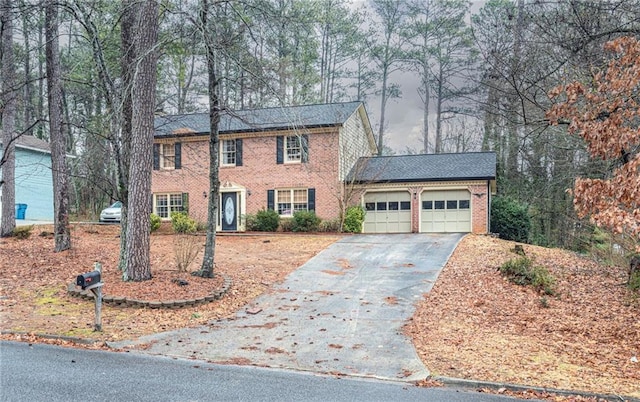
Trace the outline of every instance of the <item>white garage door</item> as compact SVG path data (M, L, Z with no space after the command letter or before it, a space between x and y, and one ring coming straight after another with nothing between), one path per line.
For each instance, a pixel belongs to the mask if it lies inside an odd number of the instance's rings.
M421 232L471 232L471 226L470 192L466 190L443 190L439 191L427 191L422 193L421 198Z
M365 194L364 199L366 212L364 226L364 233L411 233L411 196L409 192L405 191L399 191L397 192L375 192Z

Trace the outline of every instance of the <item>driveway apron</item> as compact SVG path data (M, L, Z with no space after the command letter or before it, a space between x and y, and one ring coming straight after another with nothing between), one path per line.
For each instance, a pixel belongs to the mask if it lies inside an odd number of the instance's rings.
M439 273L463 235L459 234L395 234L391 235L356 235L344 238L328 247L290 275L270 292L255 299L232 319L216 321L199 328L184 329L147 336L134 341L119 342L110 345L120 347L151 343L144 353L157 354L217 362L244 364L335 374L412 381L426 377L429 373L418 357L410 339L403 334L402 326L414 313L415 305L432 287Z

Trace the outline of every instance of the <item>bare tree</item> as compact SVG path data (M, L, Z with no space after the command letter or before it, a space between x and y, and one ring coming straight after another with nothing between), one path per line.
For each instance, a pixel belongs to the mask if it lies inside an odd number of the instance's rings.
M219 193L219 135L220 108L218 90L219 81L217 71L215 40L215 35L209 17L209 0L202 0L202 5L200 19L201 28L206 49L208 74L209 106L210 133L209 140L209 183L207 229L206 236L205 250L201 269L193 273L194 275L209 278L213 277L214 271L216 224Z
M62 130L62 93L58 30L58 5L54 2L48 2L45 9L46 41L46 63L48 98L50 137L54 206L54 227L55 251L59 252L71 248L71 242L69 226L69 174L66 163L66 137Z
M128 193L129 198L125 256L126 264L122 277L126 280L141 281L151 279L150 258L150 220L151 206L148 198L151 193L152 154L153 146L155 99L157 72L158 4L155 0L145 0L139 7L134 44L134 48L137 56L132 89L132 127Z
M381 156L384 148L384 137L386 110L387 102L391 98L400 96L400 90L398 86L389 82L389 78L392 73L399 68L399 64L405 57L403 47L406 40L399 33L404 29L405 17L405 11L403 2L392 0L373 0L373 7L380 20L382 28L383 43L379 45L377 41L371 44L370 49L372 59L380 71L382 81L380 91L381 98L380 103L380 118L377 141L378 149L378 154Z
M0 181L2 200L2 216L0 226L0 237L10 236L15 228L15 138L16 92L15 88L16 82L16 76L13 46L13 5L11 0L3 0L0 18L2 33L1 41L2 59L2 91L0 100L2 104L2 146L3 151L1 168L2 174Z

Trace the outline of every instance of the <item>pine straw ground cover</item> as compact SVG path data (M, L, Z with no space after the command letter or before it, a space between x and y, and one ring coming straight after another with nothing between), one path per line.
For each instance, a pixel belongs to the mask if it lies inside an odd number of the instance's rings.
M151 264L152 280L143 282L123 282L117 267L119 251L119 225L75 225L72 230L72 249L61 253L53 253L53 240L49 235L51 227L35 227L29 239L22 240L14 238L0 239L0 332L42 333L107 341L133 339L146 334L202 325L210 321L231 316L251 300L270 289L272 284L280 282L291 272L340 237L333 235L297 236L290 235L216 236L216 278L208 279L191 276L188 272L177 272L174 250L176 239L166 227L151 236ZM222 274L230 277L233 282L231 289L222 299L198 306L175 309L162 309L119 307L103 303L102 316L103 332L93 332L94 318L94 302L69 296L67 292L68 285L75 282L76 275L93 270L95 261L103 263L103 294L151 301L180 300L205 296L222 286ZM197 270L202 260L202 250L189 268L189 272ZM205 236L198 236L201 251L204 247ZM187 280L188 285L180 286L175 279Z
M565 389L588 391L603 394L623 395L640 398L640 314L640 299L625 288L626 274L625 269L606 267L567 251L524 245L526 255L534 258L534 264L546 267L556 279L555 294L545 296L529 288L512 284L498 272L498 267L508 260L519 256L510 251L515 244L486 236L468 236L463 239L439 277L433 289L418 306L413 319L405 328L405 332L413 338L417 351L433 375Z
M514 285L502 277L497 270L502 263L517 256L509 251L515 244L484 236L469 235L462 240L432 290L418 306L414 317L405 328L424 362L434 375L624 395L640 398L640 364L631 362L633 357L640 358L640 300L631 296L622 284L626 279L623 270L602 266L569 252L525 245L523 250L539 264L547 267L556 278L556 295L543 296L530 289ZM216 250L216 272L230 276L234 282L231 291L222 299L204 305L173 310L103 306L103 333L93 332L93 302L70 297L66 290L77 274L91 270L96 260L104 266L105 294L136 298L153 289L146 297L159 299L181 299L207 294L221 283L176 272L174 257L175 237L166 232L152 235L152 280L144 283L123 283L116 268L119 245L118 226L75 225L72 230L73 250L53 254L53 239L39 234L51 231L51 227L36 227L28 240L0 239L0 339L7 339L81 346L65 340L50 340L32 335L39 333L79 337L98 341L132 339L145 334L202 325L210 321L231 316L314 255L339 238L331 235L218 236ZM533 392L534 397L553 400L566 399ZM188 280L189 286L180 286L172 281L178 278ZM189 270L197 269L200 254ZM105 347L99 342L87 347ZM7 332L22 332L28 335L14 335Z

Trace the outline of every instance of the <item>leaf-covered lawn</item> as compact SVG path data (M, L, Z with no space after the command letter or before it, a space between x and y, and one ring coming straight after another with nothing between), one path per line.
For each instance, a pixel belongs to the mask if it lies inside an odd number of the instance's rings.
M405 329L428 368L434 375L624 395L640 397L640 363L632 363L632 357L640 358L640 297L633 298L623 285L626 278L624 269L605 267L566 251L524 245L525 252L556 277L556 295L546 296L509 282L496 270L502 263L518 256L510 251L515 244L486 236L469 235L462 240L438 279L433 289L417 307L416 313ZM70 297L66 290L77 274L91 270L95 261L103 263L104 293L118 296L162 300L194 297L208 294L221 283L176 272L173 235L160 233L152 236L152 280L144 283L123 283L116 268L119 244L118 227L75 225L72 231L73 249L62 253L53 253L53 239L39 234L52 228L35 228L30 240L0 239L0 338L74 345L66 340L47 340L30 335L9 335L7 331L75 336L99 341L131 339L150 333L203 325L210 321L232 316L254 298L265 292L314 255L339 238L331 235L296 235L218 236L216 251L216 272L230 276L234 282L231 291L223 299L204 305L173 310L103 306L102 319L103 333L93 332L94 302ZM173 282L177 278L186 279L190 285L180 286ZM197 260L189 271L199 267Z
M625 287L626 273L623 268L606 267L567 251L524 245L527 255L534 258L534 264L546 267L556 279L555 294L545 296L529 288L514 285L502 277L497 268L506 261L519 256L510 251L515 244L486 236L469 235L462 240L438 279L432 291L419 305L413 320L404 329L411 336L420 356L434 375L625 395L640 397L640 364L631 360L640 357L640 297L633 297Z

